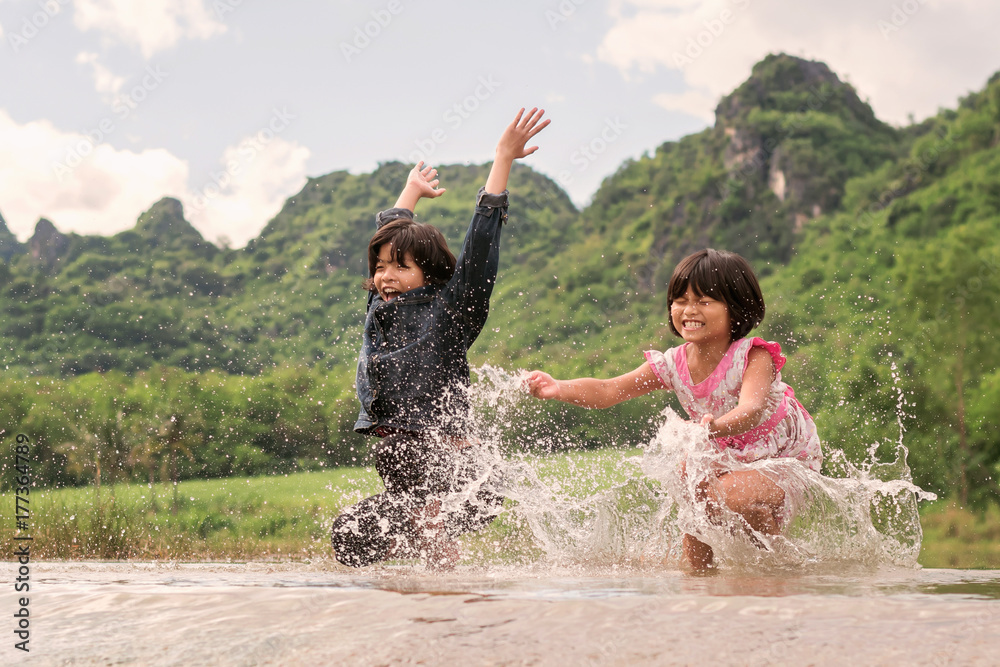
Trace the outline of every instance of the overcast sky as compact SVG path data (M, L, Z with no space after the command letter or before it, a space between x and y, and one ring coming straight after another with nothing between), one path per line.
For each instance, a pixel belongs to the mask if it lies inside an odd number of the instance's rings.
M351 1L285 0L0 0L0 210L11 230L24 241L42 216L64 231L107 235L132 227L140 213L166 194L183 200L187 218L211 241L224 237L238 247L254 236L307 179L337 170L370 171L380 162L482 163L491 159L497 136L520 106L542 106L554 123L537 138L541 149L526 162L559 182L581 206L622 162L712 124L715 103L747 77L753 64L771 52L783 52L826 62L870 101L880 118L899 125L928 116L982 85L1000 66L1000 3L988 0L511 0L501 3L399 0Z

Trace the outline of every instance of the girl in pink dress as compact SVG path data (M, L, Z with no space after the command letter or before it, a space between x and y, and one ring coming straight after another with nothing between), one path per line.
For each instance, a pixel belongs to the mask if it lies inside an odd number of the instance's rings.
M646 351L646 361L634 371L611 379L580 378L560 381L541 371L531 371L524 380L528 391L537 398L558 400L590 408L602 408L661 389L673 390L690 418L706 427L711 441L721 455L746 464L763 459L782 459L790 464L818 471L823 457L813 419L795 398L792 389L781 381L780 371L785 362L778 343L745 337L764 319L765 307L759 284L747 260L736 254L707 248L684 258L674 270L668 288L671 331L686 342L665 352ZM724 467L697 484L698 499L706 503L710 516L721 506L741 516L751 529L765 535L776 535L789 521L801 491L793 482L782 486L782 476L751 468L734 469ZM683 535L684 556L696 570L713 566L712 548L693 535ZM801 476L791 474L789 482Z

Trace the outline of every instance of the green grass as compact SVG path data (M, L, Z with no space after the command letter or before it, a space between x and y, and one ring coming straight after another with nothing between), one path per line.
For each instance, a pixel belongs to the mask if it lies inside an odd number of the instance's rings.
M924 535L919 561L924 567L971 569L975 568L1000 569L1000 507L993 505L978 514L960 506L954 501L939 501L922 508L921 519Z
M344 468L327 471L265 477L186 481L177 485L177 506L174 512L174 488L167 484L120 484L108 488L34 489L30 495L32 554L39 559L237 560L266 559L299 560L330 556L329 529L333 519L343 508L383 488L372 468ZM1000 508L994 507L978 515L945 501L922 507L923 543L919 562L926 567L1000 568ZM625 459L639 452L607 449L528 458L531 467L550 487L558 483L558 493L581 497L619 485L635 474L635 467ZM484 531L462 537L464 550L473 561L530 562L542 553L530 532L515 513L505 512ZM8 555L14 547L12 520L0 525L0 547ZM0 499L4 507L14 508L14 498L9 492Z
M341 508L380 490L381 484L371 469L347 468L282 476L186 481L177 485L177 506L174 510L174 486L167 484L121 484L97 490L93 487L35 491L31 495L33 550L42 558L185 558L227 558L240 559L279 556L309 556L327 547L329 523ZM0 543L7 549L14 535L7 531L0 535ZM3 501L12 505L14 500L6 494Z

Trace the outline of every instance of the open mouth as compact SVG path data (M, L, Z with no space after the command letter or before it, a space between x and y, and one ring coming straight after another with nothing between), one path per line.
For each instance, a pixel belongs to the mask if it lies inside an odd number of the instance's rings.
M703 328L705 325L705 323L697 321L688 320L684 320L682 323L684 329L692 330L697 329Z

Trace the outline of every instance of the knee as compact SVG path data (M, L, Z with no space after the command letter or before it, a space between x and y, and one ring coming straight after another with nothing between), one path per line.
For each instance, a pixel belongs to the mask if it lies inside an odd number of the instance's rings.
M769 533L775 532L776 521L775 514L779 509L784 499L784 495L779 488L777 493L765 494L758 485L754 485L751 480L742 479L732 475L727 475L719 480L716 490L719 502L728 509L744 518L754 529Z

